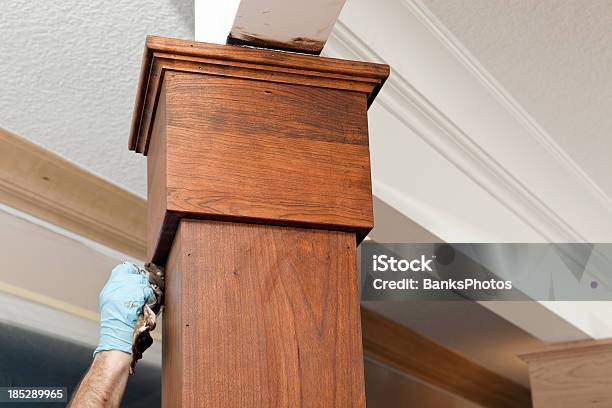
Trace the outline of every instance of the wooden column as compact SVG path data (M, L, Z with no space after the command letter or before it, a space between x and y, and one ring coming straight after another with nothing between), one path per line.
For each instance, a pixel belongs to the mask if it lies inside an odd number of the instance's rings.
M534 408L567 408L582 407L597 408L612 407L612 340L603 340L599 341L582 341L551 346L546 349L521 356L528 364Z
M148 156L149 217L148 256L156 263L166 265L167 279L163 334L163 407L364 407L363 360L355 247L373 226L366 110L389 73L387 66L260 50L151 37L147 41L129 148Z

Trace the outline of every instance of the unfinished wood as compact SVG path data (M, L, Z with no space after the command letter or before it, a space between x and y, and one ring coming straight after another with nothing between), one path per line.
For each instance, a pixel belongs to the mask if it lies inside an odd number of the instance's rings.
M498 408L509 407L531 407L531 400L529 390L493 372L454 352L447 349L411 330L367 309L361 309L364 355L368 357L390 366L414 378L485 407Z
M155 263L164 263L179 219L183 217L301 226L356 232L362 239L373 226L370 171L365 94L335 89L178 72L168 72L159 92L159 102L149 157L149 199L151 203L149 251Z
M552 346L542 350L521 356L529 365L530 380L535 408L560 408L587 407L600 408L612 406L612 340L602 340L598 341L585 341L566 343Z
M146 259L146 201L139 197L123 189L24 139L0 128L0 202L16 209L139 259Z
M151 123L155 117L159 93L166 71L176 70L187 71L204 75L218 75L226 77L239 77L272 82L291 83L342 89L352 89L357 92L363 92L368 104L372 102L380 88L389 74L389 67L385 65L342 60L231 46L216 45L197 42L149 36L146 42L132 123L129 145L130 149L147 155L151 128Z
M166 309L164 314L163 387L163 406L190 407L364 407L363 363L359 314L359 300L354 237L352 233L249 224L181 219L167 267Z
M542 348L520 355L520 358L527 362L529 362L541 359L549 360L554 358L558 359L568 357L586 354L595 354L601 352L606 352L612 350L612 339L602 339L600 340L584 340L568 342L554 343L549 344Z

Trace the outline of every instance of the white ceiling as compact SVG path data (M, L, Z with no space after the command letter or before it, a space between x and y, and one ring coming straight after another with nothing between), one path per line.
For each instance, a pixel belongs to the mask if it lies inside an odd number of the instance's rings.
M608 195L612 198L612 174L609 163L612 146L612 85L612 2L608 0L577 1L573 0L524 0L511 2L504 0L422 0L426 5L451 32L539 124Z
M2 60L0 67L0 126L27 138L108 179L141 195L146 195L146 174L144 158L127 150L127 141L145 37L149 33L189 39L193 37L193 0L162 0L151 2L145 0L88 2L73 0L49 1L5 0L0 3L0 53Z
M0 48L5 62L0 65L0 125L41 145L141 195L146 195L145 159L126 150L126 144L145 34L156 34L193 39L193 0L161 0L153 6L147 1L90 3L73 0L40 2L8 0L0 3ZM612 196L612 174L609 170L608 158L612 149L612 93L610 68L612 61L612 3L608 0L591 0L587 2L525 0L518 2L495 0L423 0L426 5L599 186Z

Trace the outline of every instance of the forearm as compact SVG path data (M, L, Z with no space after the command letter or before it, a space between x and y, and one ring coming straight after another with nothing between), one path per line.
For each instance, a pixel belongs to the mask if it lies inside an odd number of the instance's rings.
M90 368L84 377L75 393L69 406L73 408L96 408L119 407L126 385L129 374L129 368L131 360L131 355L122 351L114 350L110 350L97 353Z
M134 328L145 304L154 294L148 278L136 265L130 262L123 262L112 270L110 278L100 293L100 333L99 342L94 354L95 356L91 366L75 392L69 405L73 408L108 408L119 407L126 385L132 359L132 342Z

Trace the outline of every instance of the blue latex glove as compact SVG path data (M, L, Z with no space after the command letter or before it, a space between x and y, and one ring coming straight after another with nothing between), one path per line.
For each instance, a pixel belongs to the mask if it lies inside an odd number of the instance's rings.
M119 350L131 354L133 330L146 301L154 295L147 278L140 274L137 266L129 262L124 262L114 268L108 281L100 293L99 299L100 305L100 336L98 346L94 352L94 357L97 352L108 350Z

